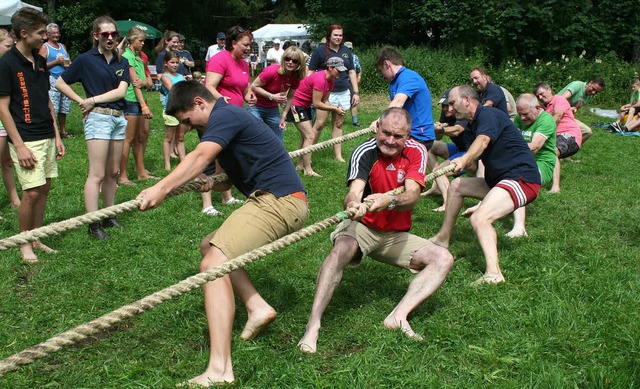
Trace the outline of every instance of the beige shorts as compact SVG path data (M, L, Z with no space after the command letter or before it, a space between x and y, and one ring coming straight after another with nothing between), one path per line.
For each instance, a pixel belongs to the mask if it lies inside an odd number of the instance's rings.
M430 243L428 240L406 232L391 232L372 229L359 222L348 219L340 223L333 232L330 237L333 243L338 237L347 236L354 238L357 242L363 256L354 258L349 265L354 266L358 266L364 256L368 256L377 261L407 269L414 273L419 272L410 268L411 260L415 252L424 246Z
M240 208L233 212L213 234L210 243L220 249L227 258L231 259L274 241L303 227L309 214L307 204L299 198L289 195L278 198L269 192L257 191L252 194Z
M57 150L54 138L35 141L25 142L26 147L33 153L37 162L32 170L20 166L16 150L14 145L10 143L10 153L16 172L17 177L23 190L31 189L45 185L47 179L58 177L58 170L56 158L57 154Z
M166 114L164 110L163 109L163 114L164 124L167 126L175 126L179 125L179 123L178 119L173 116L169 115Z

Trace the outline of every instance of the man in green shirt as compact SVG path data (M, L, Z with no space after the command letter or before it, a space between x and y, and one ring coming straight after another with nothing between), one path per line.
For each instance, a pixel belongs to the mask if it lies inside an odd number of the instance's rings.
M553 173L556 162L556 124L552 115L546 112L539 105L537 97L532 94L526 93L519 96L516 105L518 115L515 118L514 123L521 132L530 149L534 153L536 162L542 179L542 185L549 185L552 181ZM527 235L525 227L526 210L524 206L514 211L514 224L513 228L506 236L513 238Z
M592 79L588 82L576 81L571 82L558 93L560 95L566 98L570 103L574 113L581 107L589 102L594 95L602 91L605 87L605 83L603 79L598 77ZM583 145L592 134L592 131L590 127L576 119L577 122L583 135L582 141Z

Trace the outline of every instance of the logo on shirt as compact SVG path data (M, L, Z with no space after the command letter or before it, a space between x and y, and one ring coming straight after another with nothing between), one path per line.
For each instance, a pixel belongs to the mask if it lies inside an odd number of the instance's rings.
M389 164L386 168L387 171L395 171L396 169L394 165L393 164L392 162L391 164Z
M118 77L122 77L124 70L125 69L118 69L120 70L116 70L115 73Z
M404 169L399 169L397 172L397 182L400 184L404 182L406 175L406 173Z

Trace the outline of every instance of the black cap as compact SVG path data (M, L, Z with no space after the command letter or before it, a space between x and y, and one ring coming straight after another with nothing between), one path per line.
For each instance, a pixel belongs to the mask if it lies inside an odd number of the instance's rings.
M217 39L226 39L226 36L224 32L219 32L217 35Z
M439 105L449 105L448 100L448 96L451 89L447 89L443 94L438 102Z

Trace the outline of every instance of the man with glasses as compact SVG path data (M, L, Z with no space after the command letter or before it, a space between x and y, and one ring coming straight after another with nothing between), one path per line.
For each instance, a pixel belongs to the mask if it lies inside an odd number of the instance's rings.
M60 136L64 138L71 138L72 136L67 132L66 125L66 120L71 108L70 99L58 91L55 87L55 82L62 73L71 63L69 55L64 44L60 43L60 30L58 25L54 23L47 24L46 30L48 41L43 44L38 53L47 60L47 67L49 70L49 80L50 86L49 93L58 121L58 127L60 132Z

